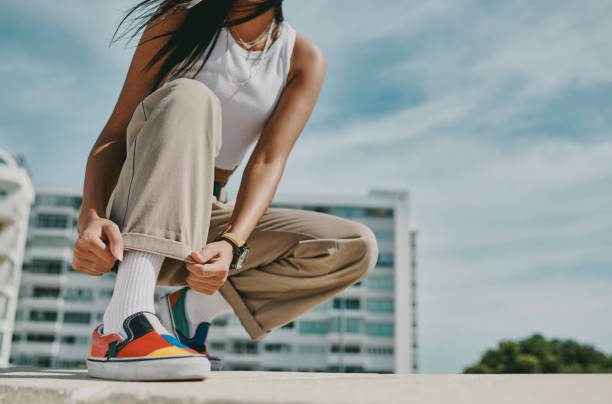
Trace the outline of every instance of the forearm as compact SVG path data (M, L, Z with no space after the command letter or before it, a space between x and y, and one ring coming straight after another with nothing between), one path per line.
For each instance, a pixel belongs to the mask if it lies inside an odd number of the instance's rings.
M240 187L236 199L232 216L229 222L232 226L231 231L239 236L242 240L247 240L257 224L271 203L284 170L284 163L281 161L269 162L255 162L256 160L247 164L242 177Z
M125 159L125 146L122 141L110 139L106 140L102 135L92 148L87 161L83 192L83 200L77 225L79 231L84 223L91 217L106 217L106 207L113 190L116 184Z

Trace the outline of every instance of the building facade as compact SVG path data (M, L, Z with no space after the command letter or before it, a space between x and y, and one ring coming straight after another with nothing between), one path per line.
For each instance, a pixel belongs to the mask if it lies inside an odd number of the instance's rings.
M410 373L418 372L418 361L416 281L416 230L411 227L407 192L373 190L368 196L360 198L323 195L277 195L271 206L318 211L348 218L365 224L373 230L378 241L379 255L376 267L369 276L292 322L271 332L263 341L251 341L234 314L216 318L210 333L209 351L222 358L225 370L245 370Z
M0 148L0 367L7 366L9 359L18 293L29 215L31 206L34 199L34 190L28 170L22 157Z
M89 350L92 330L101 321L104 310L111 296L115 274L106 274L98 278L83 274L72 269L73 246L78 236L76 225L82 200L81 193L74 190L54 188L38 188L30 217L15 326L11 354L11 364L47 367L82 367Z
M372 191L368 196L359 198L331 196L277 195L271 206L314 210L349 218L366 224L375 232L379 246L379 258L375 269L370 276L296 320L272 332L262 341L251 341L234 314L220 316L214 322L209 341L209 350L223 359L224 369L299 371L409 373L417 371L416 306L416 232L410 227L407 192ZM73 247L77 237L76 227L81 201L80 193L54 189L40 189L37 193L30 220L11 360L16 365L67 367L82 367L88 353L91 333L94 327L101 322L104 310L112 294L114 273L95 278L77 272L71 269ZM158 287L156 297L174 289Z

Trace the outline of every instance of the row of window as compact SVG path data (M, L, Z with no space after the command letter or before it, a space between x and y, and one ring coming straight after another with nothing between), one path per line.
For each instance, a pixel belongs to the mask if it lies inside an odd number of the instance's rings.
M34 226L38 228L46 228L63 229L72 228L76 227L77 222L77 218L73 216L62 213L40 213L34 216Z
M67 368L86 368L85 360L69 360L58 358L52 358L49 356L40 356L36 355L34 356L18 355L20 356L10 358L10 362L15 365L22 366L30 366L46 368L50 367Z
M394 336L394 323L366 321L360 318L342 318L336 317L325 321L300 321L299 326L299 332L303 334L317 334L324 335L330 333L366 334L372 336Z
M394 312L394 303L393 299L375 298L368 298L364 300L366 301L365 306L366 310L374 312ZM333 298L333 309L360 310L362 307L361 298Z
M28 317L29 321L42 322L56 322L58 319L58 311L38 310L31 310ZM89 324L91 320L91 313L87 312L74 312L68 311L64 313L63 320L64 323L81 324Z
M348 218L369 218L374 217L393 218L394 214L393 209L385 208L369 208L345 206L311 206L283 204L272 203L273 207L308 210L330 214L336 216Z
M385 356L389 356L394 354L394 348L386 346L368 346L364 348L359 345L352 344L344 345L333 344L329 348L329 352L334 353L339 353L343 352L349 354L357 354L366 353L370 355ZM229 348L231 352L235 353L258 354L258 343L254 341L233 341L229 343L221 341L212 341L210 344L211 351L223 351ZM285 343L268 343L263 345L263 351L271 353L291 353L293 350L293 345ZM299 353L307 354L328 353L328 347L324 345L300 344L297 348Z
M94 300L94 294L92 289L80 288L69 288L64 291L62 298L71 301L79 301L90 302ZM48 287L36 286L32 289L31 296L37 298L59 298L61 294L61 289L57 287ZM108 297L107 290L100 290L100 296L104 298Z
M55 342L56 338L55 334L27 333L24 341L31 342L38 342L51 343ZM90 342L89 337L85 336L66 335L62 335L60 338L61 343L71 345L88 345ZM18 342L22 339L20 334L14 333L12 340L14 342Z
M45 194L36 195L35 201L35 205L40 206L65 206L72 207L76 209L80 209L82 202L82 197L78 196L57 195Z

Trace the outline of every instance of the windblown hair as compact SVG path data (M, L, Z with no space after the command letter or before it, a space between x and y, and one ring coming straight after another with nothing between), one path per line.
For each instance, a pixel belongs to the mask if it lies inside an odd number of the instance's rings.
M148 71L166 55L169 55L164 62L149 93L153 92L158 87L169 72L176 68L175 75L180 75L187 71L200 59L203 61L193 77L199 73L208 59L216 43L222 27L237 25L252 19L275 7L275 17L277 24L284 20L282 9L282 0L263 0L249 4L235 0L144 0L128 10L118 25L111 39L111 44L122 38L127 34L132 32L128 42L133 39L150 24L153 25L179 13L187 13L184 23L176 30L157 35L146 40L145 42L169 35L169 39L151 59L142 71ZM253 10L249 15L232 20L227 20L228 13L232 9ZM115 39L120 28L132 14L136 15L129 20L133 23L126 31ZM203 59L202 56L212 41L212 45Z

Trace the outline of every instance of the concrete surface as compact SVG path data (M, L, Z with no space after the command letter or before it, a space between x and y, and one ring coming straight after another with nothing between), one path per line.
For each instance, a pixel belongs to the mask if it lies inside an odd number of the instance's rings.
M612 404L612 375L595 374L585 375L572 374L558 375L395 375L316 373L246 372L214 372L212 377L205 381L177 382L116 382L89 378L84 370L37 369L29 368L11 368L0 371L0 404L41 403L49 404L60 403L142 403L151 404L171 402L176 403L412 403L527 404L536 403L573 404Z

